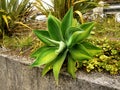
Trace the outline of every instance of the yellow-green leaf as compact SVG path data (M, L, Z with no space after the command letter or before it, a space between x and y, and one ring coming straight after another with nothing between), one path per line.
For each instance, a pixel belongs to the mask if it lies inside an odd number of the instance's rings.
M9 27L8 22L9 24L8 19L6 15L2 15L2 17L7 26L8 29Z
M78 31L82 31L82 29L77 27L69 27L66 31L65 36L67 40L71 37L74 32Z
M80 20L79 20L83 25L84 21L83 16L81 12L77 10L75 11L74 12L79 15Z
M75 73L77 69L76 66L76 61L73 60L71 56L70 57L69 55L68 60L67 70L70 75L72 75L73 78L77 78L76 77Z
M15 24L18 24L23 26L31 30L32 30L32 28L22 22L15 22Z
M31 66L40 66L44 64L50 63L52 61L57 57L59 53L57 53L55 52L57 48L55 47L51 47L48 49L44 50L41 52L40 53L36 60L35 61Z
M89 54L85 49L85 47L84 49L81 45L77 44L79 45L76 45L70 49L70 53L73 59L76 60L80 60L78 61L84 60L88 60L92 58Z
M58 45L59 45L59 41L54 40L50 38L49 32L45 30L34 30L34 32L39 39L44 43L50 46L52 45L52 46L57 44Z
M57 18L51 15L49 15L48 18L48 30L51 38L55 40L59 41L63 40L61 29L61 24L60 26L61 23Z
M73 7L71 7L67 13L65 15L62 21L61 26L62 33L63 37L65 37L65 33L68 28L72 26L73 14Z
M82 42L81 44L85 47L90 54L92 56L93 56L101 52L103 50L100 48L95 46L88 42Z
M54 64L56 60L53 61L47 64L44 68L42 72L42 76L44 76L47 72L53 68L53 64Z
M56 61L53 66L53 71L56 82L58 83L59 73L65 59L67 54L67 49L65 52L60 54L56 59Z
M40 54L43 54L41 53L47 50L50 50L48 49L52 47L46 46L44 46L39 48L31 54L31 57L37 58Z

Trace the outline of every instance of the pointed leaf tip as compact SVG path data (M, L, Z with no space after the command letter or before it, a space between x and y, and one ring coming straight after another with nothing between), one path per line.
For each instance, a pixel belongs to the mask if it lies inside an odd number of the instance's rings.
M56 81L58 84L58 81L60 70L62 66L67 54L67 49L62 55L62 53L55 59L58 60L54 63L53 68L53 73Z
M48 18L48 30L51 38L58 41L63 40L61 29L61 21L59 20L55 17L51 15L49 15Z
M58 55L58 53L55 53L55 50L58 48L54 47L50 47L49 49L42 50L39 54L39 55L36 59L36 61L31 65L34 66L39 66L52 62Z
M61 28L63 36L64 37L65 37L65 33L68 28L72 26L73 14L73 7L71 7L65 15L62 21Z

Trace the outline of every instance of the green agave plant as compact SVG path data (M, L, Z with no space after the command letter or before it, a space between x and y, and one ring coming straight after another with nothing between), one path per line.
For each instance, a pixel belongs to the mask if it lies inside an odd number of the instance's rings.
M63 64L67 62L67 72L71 74L74 79L76 77L75 73L78 67L77 68L76 63L82 63L80 62L84 60L88 60L90 59L96 54L101 51L101 49L95 46L90 43L86 42L85 40L89 35L91 31L94 26L94 23L92 22L82 24L74 27L72 23L73 23L73 8L72 6L68 12L67 12L62 21L59 20L55 17L50 14L48 17L48 30L34 30L34 32L39 39L43 42L45 43L45 45L36 50L31 56L35 58L37 58L36 59L31 66L36 67L38 67L42 65L46 65L45 66L42 72L43 77L49 70L53 69L53 73L56 81L58 82L58 81L60 70Z

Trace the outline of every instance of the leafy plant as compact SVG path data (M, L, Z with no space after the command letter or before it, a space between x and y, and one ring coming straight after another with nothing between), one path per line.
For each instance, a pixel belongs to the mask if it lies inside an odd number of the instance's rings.
M88 60L83 61L82 67L83 67L85 68L87 72L89 72L93 70L99 71L99 72L103 71L107 71L108 72L111 74L118 74L120 70L120 44L119 40L117 41L116 39L115 41L105 38L95 38L94 36L94 39L92 38L88 41L92 40L90 41L96 45L100 45L98 46L102 48L102 52L97 55L92 59L87 61Z
M33 5L44 15L48 16L50 12L53 13L54 11L53 6L52 6L43 0L35 0L35 2L33 2ZM50 1L51 1L52 0L50 0Z
M62 67L64 63L67 64L67 72L74 78L76 77L75 73L78 67L76 65L77 63L81 63L81 61L92 59L92 57L102 50L101 49L97 47L86 41L85 40L89 35L91 31L94 26L94 23L92 22L81 24L82 25L78 24L77 26L73 26L73 8L72 6L68 12L67 12L62 21L58 20L57 18L50 14L48 17L48 30L34 30L34 32L39 39L43 42L45 43L45 45L34 52L31 56L35 58L37 58L36 59L31 66L36 67L38 67L42 65L46 65L45 66L42 72L43 77L49 70L53 69L53 73L56 81L58 82L59 74Z
M50 0L53 4L55 6L52 6L43 0L36 0L36 2L34 4L39 11L43 14L47 16L49 15L49 11L50 12L58 18L60 19L64 19L63 18L65 14L69 9L72 5L74 9L73 8L74 14L74 15L77 19L79 15L80 21L82 23L83 23L83 19L82 14L87 12L88 11L89 11L96 7L97 5L97 1L95 0L53 0L55 1L51 0ZM44 4L46 5L43 5Z
M87 12L88 11L89 11L96 7L97 5L97 1L93 0L55 0L54 2L54 6L55 14L58 18L62 19L65 14L69 9L72 5L74 9L73 10L76 16L77 13L78 14L80 18L81 21L83 19L82 14Z
M16 24L20 24L26 27L26 25L21 22L24 22L27 17L31 12L32 8L31 4L29 4L29 0L20 0L22 1L18 0L0 0L0 37L1 35L2 39L4 34L9 36L14 32L13 29L14 28Z

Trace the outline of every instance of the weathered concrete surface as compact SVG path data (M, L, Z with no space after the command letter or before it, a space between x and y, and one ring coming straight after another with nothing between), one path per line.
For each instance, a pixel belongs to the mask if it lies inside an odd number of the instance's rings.
M10 56L0 55L0 90L120 90L120 75L112 76L109 75L104 73L91 73L89 74L81 71L77 73L77 77L76 79L72 79L68 74L64 73L63 72L60 76L59 85L56 85L54 79L53 74L51 73L48 74L44 77L41 76L41 68L32 68L29 66L32 61L28 59L24 58L18 59L12 56Z

